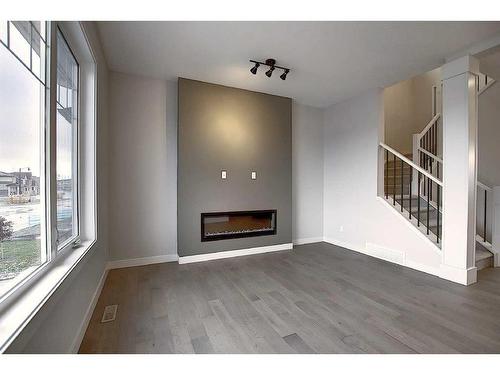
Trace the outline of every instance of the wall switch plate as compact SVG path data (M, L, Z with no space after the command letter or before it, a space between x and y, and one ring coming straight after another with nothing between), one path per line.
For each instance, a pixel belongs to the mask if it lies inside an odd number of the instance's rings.
M344 231L344 228L342 224L339 228L339 231L342 232Z
M251 173L251 179L254 180L257 178L256 173L257 172L253 171Z
M227 177L227 171L223 170L221 172L221 177L222 179L226 179Z

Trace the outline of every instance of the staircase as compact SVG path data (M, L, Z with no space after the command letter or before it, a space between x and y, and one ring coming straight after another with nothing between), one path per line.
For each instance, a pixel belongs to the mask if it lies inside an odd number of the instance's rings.
M442 201L443 189L442 178L443 160L438 156L442 139L441 140L440 90L434 85L433 90L433 117L420 133L413 136L413 153L403 155L382 142L380 147L383 154L384 168L384 181L383 198L426 236L436 247L441 248L442 232ZM483 236L477 235L476 252L476 266L479 270L493 266L493 256L487 234L487 218L485 213L483 224L484 231ZM478 96L496 82L492 78L481 74L478 78ZM478 182L478 196L482 198L479 189L484 189L484 208L483 212L487 212L487 196L489 188ZM482 204L483 200L479 199L478 205Z
M438 247L441 248L442 226L442 212L441 207L442 187L442 183L429 173L422 168L412 162L412 155L403 155L386 145L380 144L384 151L384 198L390 204L408 220L414 224L424 235Z

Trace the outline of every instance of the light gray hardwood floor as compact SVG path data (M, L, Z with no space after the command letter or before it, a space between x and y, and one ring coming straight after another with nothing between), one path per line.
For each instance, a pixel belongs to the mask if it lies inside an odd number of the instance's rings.
M426 274L324 243L298 246L292 251L273 253L184 265L168 263L110 271L80 349L80 353L500 353L500 269L486 269L479 272L479 283L465 287ZM117 318L114 322L100 323L104 305L119 304Z

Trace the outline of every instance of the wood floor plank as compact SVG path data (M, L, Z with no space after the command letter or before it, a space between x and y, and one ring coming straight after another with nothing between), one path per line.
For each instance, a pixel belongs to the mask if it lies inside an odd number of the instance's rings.
M500 353L500 269L486 269L479 272L477 284L467 287L452 283L436 277L324 243L296 246L293 251L264 254L183 265L168 263L114 270L109 272L80 348L80 353ZM115 322L100 323L104 306L118 304L118 312Z

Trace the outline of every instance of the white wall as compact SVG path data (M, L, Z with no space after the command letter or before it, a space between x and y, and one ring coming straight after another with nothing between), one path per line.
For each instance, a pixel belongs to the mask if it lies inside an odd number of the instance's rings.
M177 83L144 78L115 72L110 72L110 123L109 160L110 180L109 184L110 234L110 261L158 256L176 256L177 252L177 192Z
M440 265L441 257L434 245L377 195L378 142L383 139L383 90L373 90L366 93L328 108L325 114L324 145L324 235L326 240L354 250L379 256L394 255L402 259L401 263L411 267L437 274ZM388 249L375 249L380 247Z
M98 212L98 235L97 242L92 249L52 296L6 351L13 353L62 353L69 352L77 341L81 326L84 321L87 311L100 280L104 273L108 255L108 240L107 235L108 217L107 203L108 199L107 192L108 177L107 154L108 120L107 109L108 87L108 72L94 23L85 22L85 28L97 61L98 75L98 120L97 125L98 139L97 152L98 194L97 198Z
M110 72L110 131L113 135L109 140L110 188L110 262L130 259L177 254L176 214L177 206L177 84L115 72ZM293 226L294 240L305 241L320 241L323 236L323 161L323 110L294 102L292 118L293 124Z
M496 47L495 52L487 54L480 59L480 70L498 81L478 96L478 180L490 187L500 186L500 168L498 168L498 162L500 159L500 151L498 147L500 143L500 53ZM483 237L484 229L484 191L480 190L476 207L477 211L477 233ZM494 205L493 204L493 194L489 192L488 196L487 229L487 240L491 242L492 235L490 226L493 222ZM500 232L500 221L497 220L495 231ZM496 235L497 240L500 234Z
M301 243L322 241L323 233L323 116L324 110L317 108L299 104L294 101L292 109L292 207L293 243Z
M498 55L498 68L489 70L489 74L498 81L480 95L478 101L478 179L485 184L489 186L500 186L500 168L497 166L500 159L500 151L498 146L500 142L500 52Z
M385 143L404 154L412 153L412 134L420 133L432 118L432 85L439 85L441 77L441 73L440 68L433 70L398 83L384 89L385 134Z

